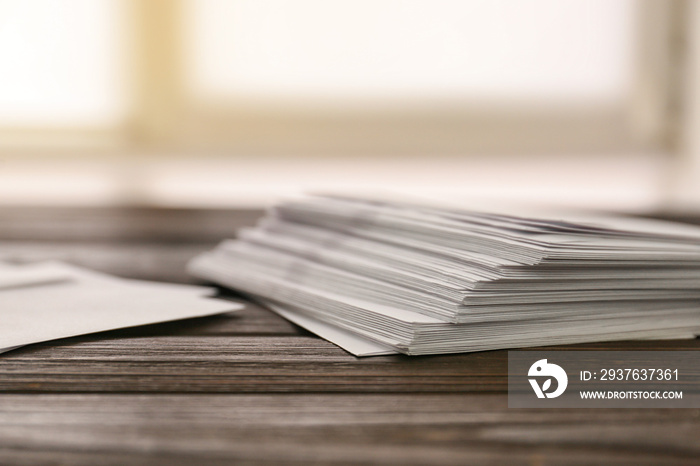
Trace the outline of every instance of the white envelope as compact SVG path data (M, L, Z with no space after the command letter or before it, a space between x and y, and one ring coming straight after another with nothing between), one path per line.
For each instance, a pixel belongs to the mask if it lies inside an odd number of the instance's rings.
M208 298L215 291L211 288L130 280L112 277L65 264L51 262L33 265L17 266L1 265L0 273L0 352L29 344L61 338L121 328L210 315L242 309L243 304Z

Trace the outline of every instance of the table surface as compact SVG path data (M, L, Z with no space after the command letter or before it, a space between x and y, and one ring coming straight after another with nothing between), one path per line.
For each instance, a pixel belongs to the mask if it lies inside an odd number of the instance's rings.
M0 464L199 464L264 463L531 464L700 464L700 409L563 409L531 410L506 408L507 351L420 357L388 356L359 359L293 325L265 309L251 304L237 315L217 316L102 333L33 345L0 357ZM154 209L80 209L4 208L0 212L0 259L22 261L60 259L121 276L175 282L190 282L183 268L188 259L260 217L257 211ZM598 349L671 349L700 350L700 339L686 341L601 343L566 347Z

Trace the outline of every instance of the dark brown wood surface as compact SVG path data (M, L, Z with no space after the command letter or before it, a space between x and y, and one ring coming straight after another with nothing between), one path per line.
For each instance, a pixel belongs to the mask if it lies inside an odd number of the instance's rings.
M267 310L250 303L241 313L127 329L33 345L0 356L0 464L161 464L165 465L262 463L299 464L555 464L700 464L700 410L609 409L527 410L506 407L506 351L423 357L390 356L359 359L285 321ZM122 276L188 283L183 264L194 255L213 246L220 239L233 236L237 228L254 223L260 211L148 209L43 209L5 208L0 210L0 260L27 261L56 258ZM622 342L574 346L592 349L700 349L700 340L654 342Z

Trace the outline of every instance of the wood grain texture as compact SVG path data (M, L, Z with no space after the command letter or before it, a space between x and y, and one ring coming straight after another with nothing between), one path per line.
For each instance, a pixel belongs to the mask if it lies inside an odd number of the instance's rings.
M21 451L30 452L29 458L38 458L51 452L66 461L85 464L97 460L115 464L126 461L184 464L193 461L217 462L232 461L371 464L379 461L400 464L670 464L693 464L700 448L696 441L700 428L697 410L526 410L508 410L501 395L329 395L307 395L43 395L0 395L0 461L10 459Z
M224 238L232 237L238 228L254 225L263 212L255 209L245 210L155 208L138 207L126 208L48 208L0 207L0 239L5 240L65 242L93 242L100 241L113 243L134 242L155 242L206 243L217 242Z
M398 355L358 359L332 344L313 336L291 335L239 335L225 336L168 336L115 338L99 335L75 338L40 344L11 352L4 356L0 364L0 392L67 392L268 393L275 392L298 393L337 392L369 393L440 392L444 393L507 392L507 351L416 357ZM631 342L613 346L622 349L649 349L648 345ZM698 349L697 340L679 344L676 349ZM563 348L577 349L581 346L572 346ZM665 342L666 348L672 347L670 342Z
M442 356L415 359L401 355L358 359L332 344L311 336L234 336L190 337L151 337L120 339L79 339L36 345L7 354L0 365L0 391L164 392L407 392L435 391L443 392L504 391L505 387L506 353Z
M0 356L0 464L157 465L222 464L486 464L567 465L602 464L635 465L700 464L700 410L580 410L518 410L506 408L507 351L419 357L393 356L358 359L252 303L239 313L113 331L33 345ZM257 219L260 211L202 211L182 209L4 209L0 209L0 260L29 261L49 259L65 260L126 277L183 282L191 281L183 268L188 259ZM700 340L600 343L556 348L598 350L700 350Z
M213 247L216 243L151 243L129 242L111 244L103 242L67 242L63 243L47 242L13 241L0 241L0 260L18 263L28 263L37 261L52 260L68 262L80 266L122 277L147 280L181 283L191 283L195 281L186 273L186 264L193 257Z

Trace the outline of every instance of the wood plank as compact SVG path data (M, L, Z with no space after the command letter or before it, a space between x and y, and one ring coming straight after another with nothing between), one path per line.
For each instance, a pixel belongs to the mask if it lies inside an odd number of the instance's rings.
M57 343L36 345L6 354L0 364L0 391L159 392L333 392L482 391L505 390L506 352L497 353L415 358L396 356L357 359L332 344L317 338L300 336L268 337L231 336L193 337L178 336L119 339L81 338L66 340Z
M166 336L123 338L105 338L100 334L31 346L6 354L0 364L0 391L69 392L202 392L206 393L291 392L352 392L363 393L442 392L505 392L507 388L507 351L416 357L399 355L358 359L326 341L310 336ZM649 342L629 342L616 344L617 349L653 349ZM671 347L671 342L663 342L666 348L698 348L698 340L682 341Z
M485 428L529 424L533 429L562 424L583 425L594 423L609 425L636 423L674 423L688 425L700 424L700 409L508 409L506 396L502 394L399 394L314 394L0 394L0 425L23 425L37 427L41 425L86 424L105 422L116 425L137 424L197 423L214 427L228 424L244 426L263 425L295 426L312 425L388 425L393 424L423 426L446 424L472 425ZM687 448L693 450L700 449L700 444L694 443Z
M144 445L150 438L135 432L125 445L88 445L69 450L63 446L5 447L0 452L0 461L4 465L107 465L138 465L189 466L193 464L220 465L242 464L365 465L388 464L417 465L514 465L535 466L556 465L585 466L596 465L635 466L657 465L697 466L697 458L665 453L600 451L596 449L565 449L546 446L530 448L465 442L454 449L427 442L404 444L374 445L345 441L339 444L323 437L320 442L317 431L288 444L278 438L265 438L258 441L236 437L234 433L216 442L200 442L201 446L192 445L190 441L152 441ZM68 434L63 430L57 437L62 438ZM346 437L355 432L341 432ZM442 431L432 433L442 435Z
M73 208L67 207L0 207L0 240L41 241L79 241L134 242L142 241L155 242L217 242L224 238L233 236L239 228L253 225L262 214L262 210L256 209L196 209L132 207L121 208L115 207L98 208L80 207Z
M242 460L249 461L352 463L398 462L414 464L693 464L700 449L696 440L700 430L697 410L508 410L503 395L362 395L311 395L290 395L147 396L141 395L0 395L0 460L5 464L14 457L25 460L51 452L75 462L133 460L166 462ZM530 436L530 441L523 441L523 435L540 428L552 436ZM501 434L510 430L521 434L513 437Z
M358 359L296 327L264 309L252 305L242 313L121 330L36 345L0 357L0 464L193 464L270 463L375 464L381 462L412 464L697 464L700 410L508 410L505 399L507 351L412 358L401 356ZM260 211L200 211L184 209L1 209L0 219L0 257L21 261L53 259L66 260L120 276L180 282L191 281L184 270L185 261L258 218ZM619 342L553 347L545 349L628 350L700 350L700 340L685 341Z
M98 242L43 242L9 241L0 241L0 261L24 263L52 260L66 262L105 273L127 278L182 283L191 283L196 281L186 273L186 263L197 255L214 247L216 243L163 243L141 242L110 243Z

